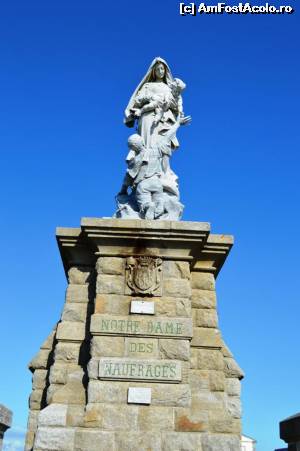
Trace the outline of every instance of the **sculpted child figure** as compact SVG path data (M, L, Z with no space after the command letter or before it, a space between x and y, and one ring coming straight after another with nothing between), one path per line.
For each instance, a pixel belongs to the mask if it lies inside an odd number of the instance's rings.
M129 152L126 159L128 167L121 189L120 194L126 194L129 186L135 194L135 198L141 214L146 219L152 219L160 217L164 210L162 194L163 190L162 184L160 179L161 173L161 153L157 147L146 148L142 137L137 134L132 134L128 140Z
M127 190L130 187L137 203L141 216L147 219L158 219L165 214L172 214L170 210L175 209L176 214L180 215L182 210L182 206L179 201L179 194L176 175L169 167L167 172L165 172L163 162L165 157L170 155L171 142L174 137L179 126L190 123L191 119L188 115L188 117L179 118L176 122L164 136L160 136L156 143L151 146L146 148L143 139L140 135L136 134L131 135L128 140L129 151L126 160L128 166L119 195L120 196L128 195ZM164 193L164 187L169 194Z

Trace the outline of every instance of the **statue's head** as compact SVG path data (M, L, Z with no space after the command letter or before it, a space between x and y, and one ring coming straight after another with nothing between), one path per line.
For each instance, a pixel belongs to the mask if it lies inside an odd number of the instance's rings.
M161 61L157 61L155 65L153 67L151 73L150 81L161 81L166 83L166 78L167 68L165 64Z
M144 146L144 142L143 138L139 135L135 133L136 134L132 134L128 139L128 146L129 148L137 153L138 153L142 150Z

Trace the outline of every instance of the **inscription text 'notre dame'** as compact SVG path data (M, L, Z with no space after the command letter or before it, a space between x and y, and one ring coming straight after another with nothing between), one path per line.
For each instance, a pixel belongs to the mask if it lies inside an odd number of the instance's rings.
M192 337L192 323L190 319L186 318L152 318L150 319L133 317L132 319L127 317L113 316L106 316L96 314L93 315L91 327L94 334L113 334L132 335L155 336L161 336L189 338Z

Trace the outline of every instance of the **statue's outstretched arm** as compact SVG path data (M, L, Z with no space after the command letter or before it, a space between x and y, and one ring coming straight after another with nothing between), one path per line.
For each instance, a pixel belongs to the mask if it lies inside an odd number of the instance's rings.
M165 145L166 144L168 144L175 136L178 128L182 125L188 125L191 121L192 120L191 116L188 116L184 117L178 116L177 120L176 121L167 132L163 137Z

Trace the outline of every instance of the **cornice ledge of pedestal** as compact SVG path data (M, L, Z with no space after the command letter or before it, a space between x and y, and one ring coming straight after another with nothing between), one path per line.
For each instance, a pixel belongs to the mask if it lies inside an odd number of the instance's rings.
M68 271L73 265L88 266L93 266L95 258L94 254L89 248L83 235L81 228L74 228L56 227L56 237L60 253L64 267L66 275L67 276Z
M177 238L191 240L202 240L206 241L210 231L210 224L206 222L180 221L156 220L126 219L102 218L91 218L83 217L81 221L81 227L89 237L114 237L119 238L124 237L145 238L143 237L156 239L159 237L166 237L170 239Z
M210 234L207 240L202 249L198 259L194 260L193 271L205 271L214 273L216 277L221 269L234 243L234 237L231 235L214 234Z
M95 254L105 256L116 256L125 257L131 255L155 255L165 259L192 260L194 257L204 245L208 238L210 231L210 224L205 222L195 222L181 221L126 219L102 218L82 218L81 225L83 234L90 243L97 249Z
M65 246L73 246L77 244L81 233L81 228L75 228L57 227L56 230L56 237L59 243L60 243Z

